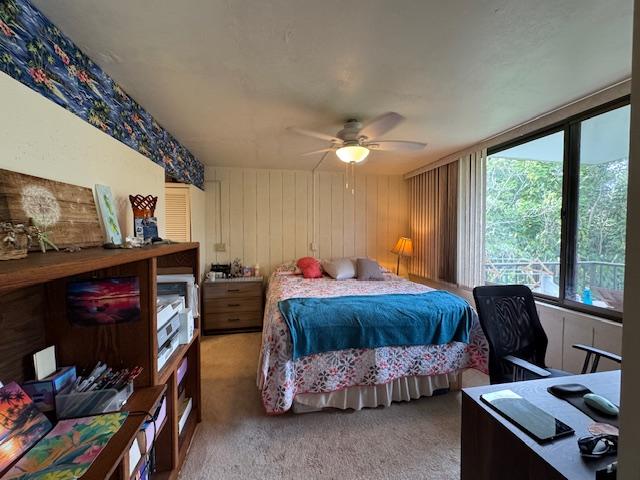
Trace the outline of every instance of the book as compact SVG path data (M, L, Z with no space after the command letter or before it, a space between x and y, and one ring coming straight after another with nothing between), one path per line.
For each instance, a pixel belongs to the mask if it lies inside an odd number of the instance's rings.
M193 402L192 398L186 398L180 403L179 408L179 421L178 430L179 434L181 434L185 426L190 413L191 413Z
M52 425L45 415L39 411L31 399L16 382L12 382L0 388L0 447L0 474L7 470L9 466L51 430Z
M83 476L113 436L121 428L128 415L127 411L108 414L64 420L60 422L12 467L2 480L42 480L52 478L77 479Z

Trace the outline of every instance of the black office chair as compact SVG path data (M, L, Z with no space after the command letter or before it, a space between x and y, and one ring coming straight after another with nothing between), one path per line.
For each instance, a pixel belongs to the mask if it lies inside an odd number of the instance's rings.
M504 286L486 286L474 288L473 293L482 329L489 343L489 368L491 384L573 375L571 373L546 367L545 360L548 340L540 322L531 290L524 285L508 285ZM587 352L581 373L596 372L601 357L621 363L621 356L586 345L577 344L572 347Z

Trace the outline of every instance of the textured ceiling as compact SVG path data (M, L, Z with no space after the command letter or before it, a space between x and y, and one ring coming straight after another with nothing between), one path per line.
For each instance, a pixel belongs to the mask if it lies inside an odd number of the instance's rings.
M416 156L374 151L362 170L379 173L404 173L631 75L632 0L430 0L108 0L37 0L33 2L206 165L312 169L320 157L300 157L299 153L324 147L324 142L287 132L287 125L336 134L345 118L365 119L387 111L398 111L408 119L385 138L429 142L427 149ZM337 168L341 165L334 155L326 160L323 168Z

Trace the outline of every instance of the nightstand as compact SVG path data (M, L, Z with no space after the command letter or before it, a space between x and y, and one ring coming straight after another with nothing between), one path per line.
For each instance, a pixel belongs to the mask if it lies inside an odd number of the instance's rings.
M245 331L258 331L262 329L263 311L263 277L240 277L229 279L217 279L213 281L204 281L203 286L203 327L206 334L227 333Z

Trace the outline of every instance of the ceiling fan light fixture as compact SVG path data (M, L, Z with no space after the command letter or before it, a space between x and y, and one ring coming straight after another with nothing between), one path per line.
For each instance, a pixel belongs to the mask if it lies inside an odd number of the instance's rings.
M337 149L336 154L341 161L347 163L359 163L365 160L369 154L370 150L368 148L358 145L348 145Z

